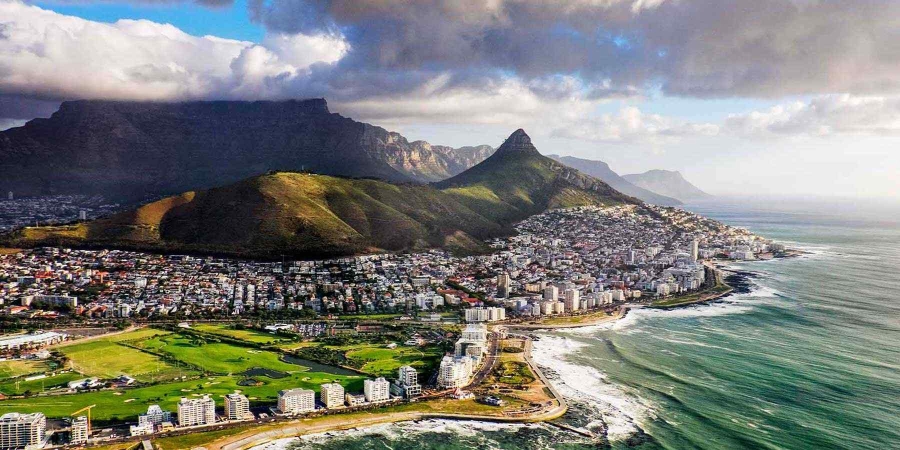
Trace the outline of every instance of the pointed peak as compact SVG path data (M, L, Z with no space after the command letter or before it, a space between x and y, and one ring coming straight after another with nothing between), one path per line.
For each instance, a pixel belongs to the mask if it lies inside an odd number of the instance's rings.
M532 143L530 138L523 129L518 129L510 135L496 151L497 154L524 152L533 152L537 153L537 150Z

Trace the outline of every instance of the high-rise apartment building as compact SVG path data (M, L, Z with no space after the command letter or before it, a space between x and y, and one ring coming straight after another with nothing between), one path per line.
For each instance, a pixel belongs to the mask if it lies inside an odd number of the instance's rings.
M215 403L213 399L206 394L201 398L188 398L182 397L178 404L177 414L178 416L178 425L183 427L188 426L208 425L215 423Z
M249 407L249 401L247 397L239 393L235 392L236 393L229 394L225 396L225 419L231 421L244 420L252 418Z
M328 383L326 384L322 384L320 390L320 402L327 408L334 408L344 406L345 397L345 390L339 383Z
M46 417L41 413L22 414L13 412L0 416L0 449L20 449L29 450L42 448L46 441Z
M315 411L315 392L311 390L296 388L294 389L279 391L278 398L277 408L282 414L293 415Z
M364 381L364 394L367 402L380 402L389 400L390 396L390 384L384 377L380 377L374 380L368 379Z

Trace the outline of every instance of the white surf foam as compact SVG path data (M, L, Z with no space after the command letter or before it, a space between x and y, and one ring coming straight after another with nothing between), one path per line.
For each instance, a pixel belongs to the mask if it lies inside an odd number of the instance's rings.
M613 441L624 440L638 432L641 422L652 416L652 408L645 400L627 392L621 387L610 382L605 374L595 368L578 365L567 360L566 356L588 345L565 336L553 335L543 335L533 348L533 357L536 363L546 371L549 379L557 389L568 401L585 406L595 414L585 428L589 429L606 427L608 440Z

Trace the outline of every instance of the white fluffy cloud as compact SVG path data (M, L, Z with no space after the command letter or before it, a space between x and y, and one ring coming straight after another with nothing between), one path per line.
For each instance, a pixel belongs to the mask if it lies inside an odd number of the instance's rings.
M273 89L271 85L287 82L308 72L311 65L318 63L334 63L346 53L348 46L342 39L328 35L307 36L275 34L260 44L208 36L192 36L171 25L142 20L122 20L109 24L64 15L18 2L0 2L0 92L56 99L89 98L142 100L171 100L213 98L254 98L289 95L282 89Z
M900 134L900 97L868 96L855 96L847 94L816 97L806 102L799 101L773 107L767 110L731 115L725 120L725 127L729 132L745 136L763 137L786 136L818 136L825 137L833 135L891 135Z
M719 126L711 123L696 123L656 114L648 114L633 106L622 107L617 113L582 117L552 131L552 136L578 139L597 142L651 142L660 143L687 136L712 136L719 133Z

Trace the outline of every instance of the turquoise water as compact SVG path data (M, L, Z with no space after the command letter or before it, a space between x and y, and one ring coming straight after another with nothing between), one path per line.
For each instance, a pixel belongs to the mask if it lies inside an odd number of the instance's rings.
M717 204L691 207L698 212L807 250L809 254L799 258L735 264L733 268L751 273L752 293L732 296L719 303L670 311L636 310L613 326L544 333L535 347L535 356L573 406L565 421L607 437L602 447L646 449L877 449L900 448L900 221L895 209L871 208L863 210L852 204L838 209L827 204L785 205ZM398 424L344 434L311 437L285 445L297 448L373 448L447 449L464 448L597 448L583 438L543 425L513 426L429 421L417 424Z

